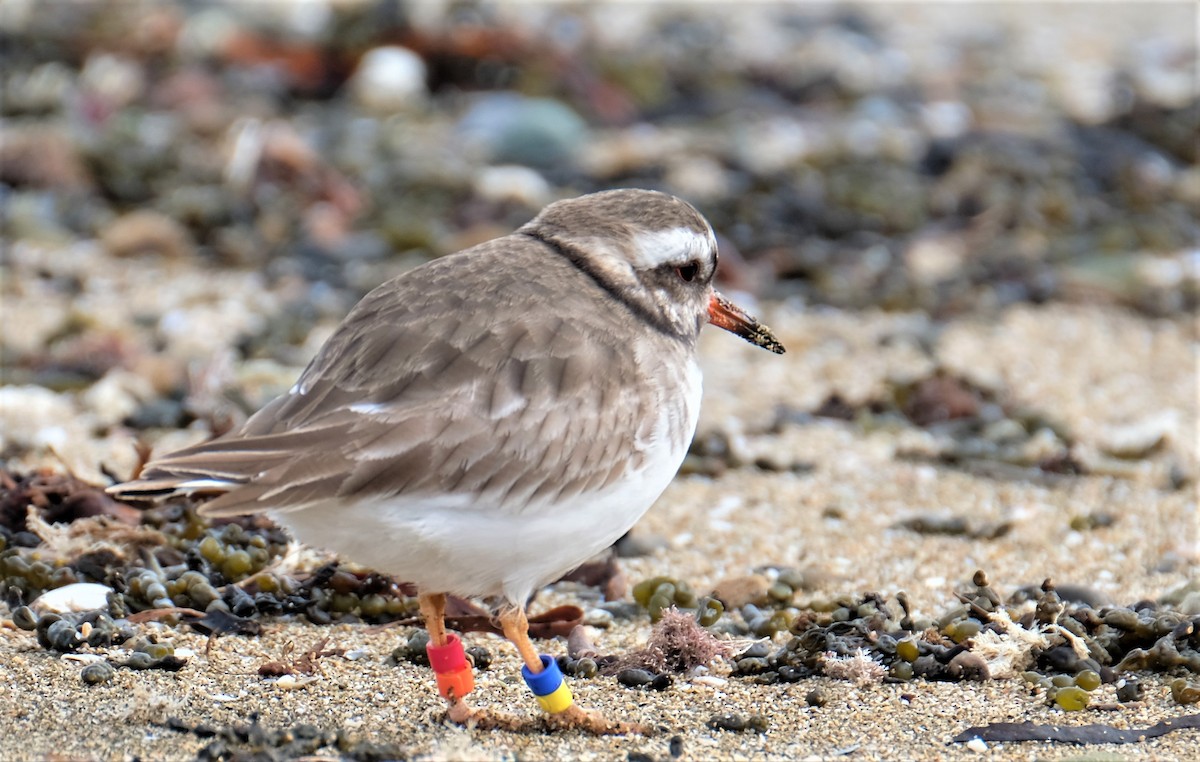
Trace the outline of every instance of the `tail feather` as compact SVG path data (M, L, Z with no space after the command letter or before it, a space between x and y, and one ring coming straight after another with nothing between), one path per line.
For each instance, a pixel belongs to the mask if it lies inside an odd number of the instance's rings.
M105 492L114 497L126 501L158 501L174 496L212 496L224 494L238 486L242 482L220 479L181 476L160 476L153 478L143 478L107 487Z
M284 450L256 450L243 440L238 449L232 449L226 441L215 440L165 455L147 464L136 479L109 487L106 491L115 497L132 500L158 500L176 495L199 496L221 495L250 482L265 471L287 462L292 456Z
M254 513L273 508L289 509L311 502L319 486L335 490L342 477L343 461L340 453L329 451L328 439L339 440L361 418L351 414L346 420L289 432L272 432L247 436L241 432L170 453L149 462L134 480L109 487L106 491L117 498L132 501L158 501L174 496L217 498L200 509L204 515L221 516Z
M293 395L283 395L253 415L240 430L156 458L148 463L135 479L108 488L107 493L122 500L160 500L175 496L214 498L200 510L210 516L248 514L272 508L295 508L295 497L281 493L294 492L306 502L311 495L313 482L330 482L340 471L338 455L330 451L329 442L342 442L355 427L362 424L362 416L339 410L307 425L296 427L282 426L279 415L293 416L288 407L299 403Z

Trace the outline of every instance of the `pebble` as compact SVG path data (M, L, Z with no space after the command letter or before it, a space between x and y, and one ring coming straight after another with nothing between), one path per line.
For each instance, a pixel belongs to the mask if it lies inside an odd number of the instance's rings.
M772 583L766 576L759 574L727 578L719 582L714 586L711 595L721 601L727 610L739 609L749 604L757 604L765 602L767 595Z
M631 668L620 671L617 676L618 682L628 687L638 687L649 684L654 681L656 675L648 670L637 668Z
M475 669L481 671L486 670L490 667L493 660L493 654L485 647L476 645L467 647L465 651Z
M145 66L140 62L121 56L105 53L95 53L88 57L79 76L79 86L89 94L101 100L105 108L115 111L130 104L141 96L145 88L146 82Z
M1116 685L1116 697L1119 702L1126 703L1141 701L1145 695L1145 686L1135 677L1131 676L1127 676L1120 679Z
M757 175L769 175L786 170L820 149L814 130L802 121L789 118L768 117L763 119L758 119L739 125L735 145L738 159Z
M684 742L682 737L675 735L670 739L668 747L669 753L672 758L677 758L681 757L684 751Z
M180 260L193 258L195 247L188 230L172 218L154 210L137 210L126 214L112 221L100 232L100 242L111 255L117 257L135 257L153 254L169 259Z
M517 202L530 209L538 210L553 199L553 190L545 178L536 169L518 165L500 165L486 167L480 170L474 178L473 185L475 193L486 200L497 202Z
M319 678L312 676L297 676L288 674L281 676L275 680L274 685L278 688L285 691L298 690L318 681Z
M664 179L668 191L697 203L716 202L728 197L734 184L731 174L717 160L706 157L688 157L679 158L671 163L666 172Z
M467 140L483 147L493 162L518 164L536 167L552 167L565 163L572 163L588 132L586 123L566 104L547 98L530 98L511 92L500 92L482 96L474 103L459 123L459 129Z
M136 413L143 406L144 401L156 398L155 391L149 381L142 376L130 371L119 368L111 368L100 380L95 383L81 396L81 400L99 425L110 426L117 424Z
M35 66L27 74L16 70L9 80L7 90L7 108L14 110L40 112L50 112L60 107L74 85L75 71L60 61L52 61Z
M84 683L91 684L98 684L110 681L115 674L114 668L106 661L99 661L86 665L81 671L81 678Z
M45 631L45 644L49 649L65 653L73 650L83 642L73 623L63 618L50 623Z
M78 413L69 396L38 386L2 386L0 390L0 451L12 448L26 448L37 449L49 446L59 449L66 446L73 433L78 433Z
M1132 423L1118 426L1109 426L1100 432L1098 445L1107 453L1120 458L1131 459L1143 458L1161 445L1166 437L1178 426L1172 411L1163 412Z
M771 648L771 643L765 640L761 640L753 643L735 657L736 661L749 658L763 658L769 655Z
M628 620L635 619L642 615L643 611L642 607L634 601L623 600L619 601L606 601L600 604L597 608L609 612L616 620Z
M426 64L418 54L402 46L383 46L369 50L361 59L358 67L347 84L356 102L367 111L383 115L399 112L423 104L428 97Z
M617 678L619 683L627 687L646 687L658 691L666 690L672 683L670 676L665 674L656 674L648 670L637 668L629 668L618 673Z
M588 608L585 613L582 623L585 625L602 629L606 629L612 626L615 618L613 613L604 609L598 608Z
M768 722L765 717L755 714L747 716L734 713L726 713L712 716L707 724L711 729L738 732L744 732L749 731L765 733L768 727Z
M20 629L27 631L32 631L36 629L37 621L37 617L29 606L21 606L12 611L12 619L14 624Z

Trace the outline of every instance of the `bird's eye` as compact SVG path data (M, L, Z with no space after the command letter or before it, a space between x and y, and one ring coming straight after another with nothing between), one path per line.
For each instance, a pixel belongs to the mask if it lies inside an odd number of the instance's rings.
M679 277L686 282L691 282L697 277L699 270L699 264L696 262L691 262L687 264L676 268Z

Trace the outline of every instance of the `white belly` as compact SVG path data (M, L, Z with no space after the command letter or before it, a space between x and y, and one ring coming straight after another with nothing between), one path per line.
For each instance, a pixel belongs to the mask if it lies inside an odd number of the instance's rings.
M655 436L645 447L645 467L599 492L558 503L530 506L519 512L475 502L473 496L460 493L423 498L400 496L369 501L329 501L274 516L300 542L334 551L343 558L415 584L426 593L443 592L464 596L500 596L522 605L533 591L561 576L610 545L629 530L663 492L681 465L697 423L701 390L699 369L693 365L687 373L686 394L687 434L681 446L668 435L667 411L661 413Z

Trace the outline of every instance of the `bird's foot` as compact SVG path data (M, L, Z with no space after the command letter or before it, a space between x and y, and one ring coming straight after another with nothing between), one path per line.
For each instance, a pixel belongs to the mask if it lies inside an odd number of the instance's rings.
M447 715L452 722L465 727L486 730L504 730L514 732L526 732L530 730L532 725L531 720L485 708L475 707L462 700L455 700L449 704Z
M575 729L595 735L623 735L628 734L651 735L651 727L638 723L619 721L610 721L598 712L586 710L575 704L560 713L545 715L545 722L552 729Z

